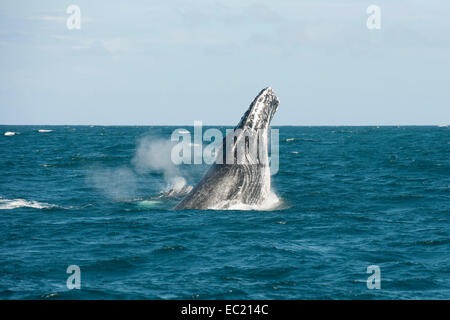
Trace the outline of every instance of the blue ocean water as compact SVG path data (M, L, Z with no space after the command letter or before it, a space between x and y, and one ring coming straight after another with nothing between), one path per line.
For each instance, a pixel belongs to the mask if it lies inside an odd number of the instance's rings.
M157 141L168 140L175 127L0 126L0 299L425 299L450 299L450 132L448 127L280 127L280 170L272 179L273 188L283 204L271 211L223 211L171 210L181 196L160 196L168 187L173 176L183 177L192 186L208 168L204 165L185 165L175 168L168 166ZM81 290L69 290L66 285L68 265L78 265L81 270ZM369 276L366 268L371 265L379 266L381 273L381 289L369 290L366 282ZM151 168L144 166L147 160L153 164ZM5 137L7 131L18 133ZM39 128L53 131L38 132Z

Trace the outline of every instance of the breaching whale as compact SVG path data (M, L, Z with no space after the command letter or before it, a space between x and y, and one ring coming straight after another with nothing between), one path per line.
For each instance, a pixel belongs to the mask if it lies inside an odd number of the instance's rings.
M238 204L254 206L259 206L272 196L268 152L268 134L270 123L279 106L279 100L269 86L258 94L233 131L224 138L215 162L200 181L182 201L174 209L226 209Z

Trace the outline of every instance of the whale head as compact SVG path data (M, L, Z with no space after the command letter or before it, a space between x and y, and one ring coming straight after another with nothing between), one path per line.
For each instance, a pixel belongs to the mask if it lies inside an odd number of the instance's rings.
M278 108L280 101L269 86L260 92L255 98L248 109L242 117L235 129L250 129L254 130L263 129L268 129L268 128L273 117Z
M267 149L268 143L268 130L272 119L278 108L280 101L269 86L258 94L250 105L233 131L229 133L223 141L223 146L218 158L221 157L220 163L235 164L253 164L268 165L268 153Z

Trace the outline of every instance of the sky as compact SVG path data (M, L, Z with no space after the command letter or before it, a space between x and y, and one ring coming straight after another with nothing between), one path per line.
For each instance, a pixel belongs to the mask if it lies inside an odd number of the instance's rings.
M123 1L55 0L25 1L1 1L0 8L0 124L145 125L192 125L196 119L207 125L235 125L258 92L264 87L271 86L281 101L279 109L273 120L272 125L437 125L450 124L450 0L279 0L275 1L213 0L147 0ZM371 4L380 7L380 29L368 29L366 22L370 15L366 11ZM65 12L71 4L80 7L80 29L68 29L66 20L72 15Z

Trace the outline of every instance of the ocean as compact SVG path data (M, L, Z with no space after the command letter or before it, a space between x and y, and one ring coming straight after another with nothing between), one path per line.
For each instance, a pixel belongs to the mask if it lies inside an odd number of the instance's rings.
M176 166L168 162L167 153L171 133L178 127L193 131L191 126L0 126L0 299L450 299L450 132L448 127L426 126L334 127L279 127L279 171L272 178L272 188L281 202L270 210L172 210L184 195L168 191L194 185L209 167L205 164ZM67 287L68 266L79 266L80 290ZM370 285L371 281L373 266L378 270L379 289Z

